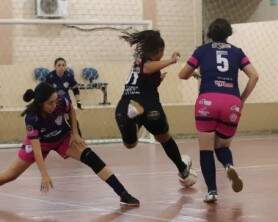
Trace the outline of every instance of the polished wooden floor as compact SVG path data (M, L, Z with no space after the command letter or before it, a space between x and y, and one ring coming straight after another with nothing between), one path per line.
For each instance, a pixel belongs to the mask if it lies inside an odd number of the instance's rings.
M278 222L278 135L257 137L244 137L236 138L233 144L234 158L239 172L245 183L244 190L240 193L233 192L221 166L217 163L217 177L219 193L219 203L210 205L203 203L202 198L206 189L199 168L199 154L196 140L183 140L178 143L183 154L187 153L193 157L194 167L199 171L198 182L192 189L182 189L177 180L177 173L175 168L166 157L163 150L159 145L151 144L139 144L134 150L127 150L120 144L100 145L94 147L95 151L109 164L130 192L140 199L141 203L140 208L132 209L121 208L117 197L108 186L97 178L89 168L73 160L63 160L54 153L48 157L47 162L48 169L56 188L46 195L39 192L40 177L36 166L32 166L20 178L13 182L0 187L0 222L31 222L36 221L43 222L107 222L111 221L120 222L147 222L172 221L179 222L183 221L198 222ZM16 150L0 150L0 170L4 169L16 155Z

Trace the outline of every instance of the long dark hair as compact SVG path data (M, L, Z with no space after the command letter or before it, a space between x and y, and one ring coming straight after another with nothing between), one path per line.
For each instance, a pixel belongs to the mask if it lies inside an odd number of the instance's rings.
M25 116L28 113L39 114L41 110L41 107L42 103L48 100L52 94L56 92L55 88L54 88L50 85L44 82L40 82L36 87L35 90L31 89L26 90L26 91L23 96L23 100L26 102L30 102L32 99L33 101L27 105L25 110L21 113L21 116Z
M135 52L135 56L143 58L148 59L152 56L157 54L158 53L160 49L164 49L165 45L164 41L161 36L159 31L151 30L146 30L144 31L131 33L125 32L123 32L123 35L119 37L124 40L127 41L130 45L131 46L136 45Z
M220 18L215 19L210 25L208 29L207 37L211 39L215 42L225 42L228 37L232 35L233 31L232 30L231 24L226 19Z

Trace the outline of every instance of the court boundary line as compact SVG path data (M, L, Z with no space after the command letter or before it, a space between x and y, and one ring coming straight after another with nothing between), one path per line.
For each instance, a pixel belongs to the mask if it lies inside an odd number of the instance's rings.
M162 171L156 172L147 172L127 173L115 173L116 176L124 177L133 176L149 176L153 175L158 176L167 176L175 174L177 174L177 171ZM274 168L278 167L278 164L263 164L261 165L257 165L243 166L235 167L235 169L240 169L238 170L245 169L249 169L268 168ZM92 174L77 175L61 176L51 176L52 179L56 179L73 178L87 178L91 177L94 178L98 178L98 176L92 173ZM24 180L41 179L41 177L39 176L28 176L26 177L19 177L18 180ZM224 171L225 170L221 167L219 167L215 169L218 172ZM201 169L199 168L196 169L194 168L195 171L199 173L201 172Z

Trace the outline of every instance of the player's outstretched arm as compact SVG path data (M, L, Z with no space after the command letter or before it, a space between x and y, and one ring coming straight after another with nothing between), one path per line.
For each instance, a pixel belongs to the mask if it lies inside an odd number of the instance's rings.
M191 66L187 64L183 67L183 68L179 73L179 77L180 79L184 79L186 80L190 78L192 76L194 76L196 78L194 75L195 74L194 70L196 69Z
M41 152L41 147L39 139L33 139L31 140L32 148L33 150L36 163L41 174L42 179L41 180L41 188L40 188L42 192L47 192L51 189L49 188L53 188L53 184L52 181L49 176L48 173L45 163L43 159L42 150Z
M177 62L180 57L180 53L178 52L174 52L171 57L170 59L157 61L149 61L144 64L143 71L146 74L152 74L172 64L178 63Z

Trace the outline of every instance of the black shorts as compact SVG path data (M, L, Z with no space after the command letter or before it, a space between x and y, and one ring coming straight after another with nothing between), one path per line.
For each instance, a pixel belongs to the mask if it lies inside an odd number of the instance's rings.
M137 142L137 133L138 129L143 125L150 133L154 135L158 135L166 133L169 131L169 127L167 119L161 104L158 99L145 99L141 100L137 99L132 99L139 103L144 109L144 113L141 115L132 119L127 116L128 106L130 99L122 98L119 102L116 108L115 116L119 130L120 130L123 141L126 144L133 144Z

